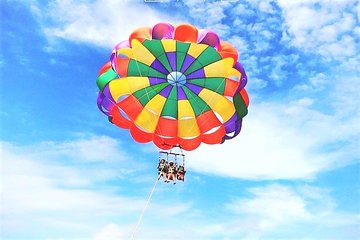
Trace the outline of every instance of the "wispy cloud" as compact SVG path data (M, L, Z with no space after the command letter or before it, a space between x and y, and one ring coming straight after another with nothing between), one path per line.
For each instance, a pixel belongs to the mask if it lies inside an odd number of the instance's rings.
M329 238L327 237L338 239L333 234L331 228L339 229L343 237L354 235L353 229L360 224L360 216L355 214L350 214L343 212L339 212L336 208L336 204L333 199L329 194L328 190L307 185L303 185L296 187L291 187L284 185L272 184L265 186L251 188L247 189L251 195L249 197L237 198L226 204L226 208L232 213L238 216L237 220L234 220L236 226L233 230L238 233L244 233L246 239L267 239L268 234L282 238ZM310 231L310 226L317 226L322 229L321 234L315 227ZM307 230L301 233L301 229L307 229ZM324 229L329 230L328 235ZM296 232L292 232L292 229L296 229Z
M216 215L211 217L205 210L195 217L188 213L182 213L180 218L173 219L166 224L166 228L162 225L151 225L149 221L138 233L137 237L144 239L166 239L170 237L174 239L188 239L192 238L201 239L270 239L276 238L283 239L295 238L308 239L334 239L355 237L359 232L357 228L360 223L360 215L339 211L336 203L330 194L330 190L307 185L301 185L294 187L278 184L270 184L263 186L247 188L248 195L244 197L233 196L233 199L217 207ZM113 239L125 237L129 226L112 223L108 223L95 234L95 239ZM214 216L217 220L213 220Z
M135 29L144 26L149 26L154 25L159 22L178 22L177 17L171 14L158 11L151 7L143 1L114 1L98 0L90 2L81 2L70 0L65 1L53 1L48 4L46 12L32 11L41 19L45 34L50 38L59 38L79 42L89 43L111 48L118 42L128 39L130 33Z
M87 155L77 155L70 152L77 152L74 146L91 149L95 147L82 139L77 140L50 144L41 143L36 145L20 147L9 143L2 143L2 166L1 170L2 182L2 228L6 229L3 236L14 236L14 231L20 232L15 236L23 237L51 238L76 236L80 238L107 239L127 238L132 234L138 215L145 204L144 196L140 197L136 194L130 194L125 182L134 180L138 175L127 175L127 180L118 181L117 176L110 173L98 178L94 172L111 168L116 172L117 168L126 169L128 162L138 162L133 159L114 163L103 161L104 169L99 164L96 169L82 168L81 162L95 163L87 160ZM299 229L309 229L314 223L321 224L322 229L333 229L346 235L353 228L359 223L358 217L353 214L338 211L334 200L330 195L328 190L306 185L295 187L277 184L247 188L248 194L239 196L235 195L218 207L217 211L207 211L192 204L195 200L183 202L174 199L174 193L167 195L166 189L159 186L159 191L168 196L162 199L162 193L155 198L137 234L139 238L150 239L167 239L171 236L176 236L176 239L206 239L220 237L258 239L274 233L283 236L293 237ZM304 237L323 236L324 232L316 233L304 230ZM102 136L93 136L91 140L99 142L105 141ZM115 185L102 185L103 181L117 181ZM117 154L126 151L117 143ZM61 147L56 146L70 146L65 155ZM157 224L169 219L167 227ZM139 184L134 181L130 186L143 188ZM208 221L210 217L218 220ZM110 143L115 140L107 139ZM41 158L47 158L46 162ZM72 158L76 159L71 163Z
M109 224L105 226L97 232L95 234L93 238L95 240L104 240L121 239L126 239L124 238L128 237L128 227L120 227L119 225L112 223Z
M335 168L340 165L352 164L357 159L360 153L356 146L358 141L348 143L347 140L352 141L354 135L359 136L360 132L355 122L344 122L341 116L332 116L313 109L316 103L314 99L306 98L284 104L274 103L252 103L249 115L245 117L242 131L238 137L221 145L213 146L200 146L197 151L189 153L191 160L188 165L194 170L211 174L216 174L238 178L253 179L294 179L311 178L320 172ZM338 146L332 145L340 140L347 143Z
M298 47L302 47L310 51L316 51L324 57L336 59L344 57L350 57L355 55L356 43L354 31L356 23L357 9L358 4L357 1L321 1L317 0L307 1L287 1L279 0L278 3L282 10L285 20L284 25L286 32L291 38L291 43Z
M132 187L137 187L140 192L143 187L143 182L139 183L135 180L142 170L144 165L133 159L127 159L123 161L110 162L104 161L99 164L94 163L92 158L90 162L87 154L78 154L78 149L92 151L95 146L82 139L63 143L59 142L45 143L20 147L3 141L1 152L2 204L1 213L2 217L1 228L5 229L4 236L13 236L14 231L18 232L17 236L44 238L55 236L76 236L88 238L94 234L114 219L125 226L127 230L125 234L130 235L131 227L126 224L130 222L134 222L145 204L144 196L138 197L137 193L130 193L126 184L132 180ZM160 202L152 204L151 214L159 218L170 217L178 215L189 210L190 205L176 201L170 206L165 205ZM93 136L91 140L98 143L115 143L115 140L99 136ZM126 154L126 150L117 145L117 150L109 153L116 155ZM62 228L62 232L57 232Z
M358 51L354 43L357 35L353 33L356 16L355 1L250 1L246 2L238 1L230 9L228 5L223 5L223 11L229 11L234 14L228 14L228 20L233 20L235 28L231 29L233 36L229 38L241 52L240 58L249 76L248 87L252 101L249 110L249 115L244 118L244 127L239 137L220 146L201 146L197 152L191 154L190 167L197 171L241 178L260 179L276 179L311 178L324 171L355 162L360 154L358 150L360 130L355 123L359 121L359 107L350 103L360 98L355 93L358 88L358 74L354 67L360 61L356 56ZM269 96L261 94L262 100L258 98L258 92L276 85L278 93L271 91ZM326 49L332 53L326 53L321 49ZM241 14L241 19L234 13ZM344 28L338 29L342 23ZM283 17L285 22L279 21ZM219 22L224 20L219 18Z

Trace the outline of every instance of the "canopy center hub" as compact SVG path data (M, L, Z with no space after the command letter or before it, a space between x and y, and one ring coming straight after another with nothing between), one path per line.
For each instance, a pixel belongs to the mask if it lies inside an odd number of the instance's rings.
M174 86L183 86L186 82L186 77L183 73L175 71L170 73L167 76L167 80L169 83L170 84Z

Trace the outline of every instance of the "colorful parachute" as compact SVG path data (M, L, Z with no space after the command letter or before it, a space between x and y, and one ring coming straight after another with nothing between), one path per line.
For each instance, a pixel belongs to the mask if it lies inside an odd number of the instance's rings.
M132 136L137 142L144 143L152 141L161 149L166 150L178 145L185 150L194 150L203 142L209 144L219 144L238 135L242 124L242 118L246 115L249 102L248 96L244 87L248 81L244 69L238 61L238 54L235 48L227 42L221 41L216 33L206 30L200 30L189 24L174 25L166 23L160 23L151 28L146 27L135 30L126 41L119 43L113 50L109 61L100 69L97 84L100 90L97 102L99 109L108 116L112 123L122 128L129 129Z

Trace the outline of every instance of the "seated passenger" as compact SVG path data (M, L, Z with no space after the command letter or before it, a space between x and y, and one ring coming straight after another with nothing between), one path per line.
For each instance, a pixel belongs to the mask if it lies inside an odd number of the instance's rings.
M186 171L184 167L185 166L180 165L177 169L177 179L181 181L184 181L184 178Z
M171 181L175 182L173 183L176 184L176 164L175 166L174 162L170 161L172 162L169 162L169 164L167 174L167 178L168 182Z
M158 171L158 181L161 177L163 178L166 183L167 181L166 177L167 171L167 161L166 163L165 159L161 159L159 162L157 167Z

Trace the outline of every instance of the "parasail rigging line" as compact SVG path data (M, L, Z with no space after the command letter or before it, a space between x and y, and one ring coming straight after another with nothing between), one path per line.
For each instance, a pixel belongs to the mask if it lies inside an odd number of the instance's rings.
M139 217L137 224L136 224L132 233L131 240L135 240L136 234L141 223L146 210L147 210L149 204L153 194L156 188L158 182L159 180L157 175L156 180L151 190L145 205Z

